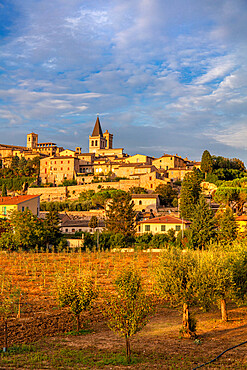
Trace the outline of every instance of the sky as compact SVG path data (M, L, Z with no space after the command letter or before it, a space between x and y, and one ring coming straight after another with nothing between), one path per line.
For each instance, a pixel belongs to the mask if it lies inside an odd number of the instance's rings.
M0 0L0 144L26 145L26 133L34 132L39 135L39 142L51 141L71 150L80 145L83 152L88 152L88 137L91 133L98 114L104 132L107 128L114 136L114 147L123 147L126 153L133 155L137 153L160 157L163 153L176 154L195 160L200 160L204 149L209 150L211 154L240 159L247 162L247 0L65 0Z

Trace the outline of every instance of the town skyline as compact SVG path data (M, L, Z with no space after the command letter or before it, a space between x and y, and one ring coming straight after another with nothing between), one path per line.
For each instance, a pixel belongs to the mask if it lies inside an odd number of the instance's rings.
M88 152L88 140L98 112L103 129L113 133L116 147L124 147L126 153L133 155L137 153L159 157L162 153L177 154L198 161L206 148L213 155L220 155L231 158L237 157L247 163L247 128L246 88L247 78L246 25L247 3L242 0L199 3L193 0L185 3L181 0L175 2L142 0L105 2L101 1L73 1L68 3L58 0L51 3L46 0L35 3L29 0L18 1L14 0L9 3L1 2L0 43L1 59L0 82L0 131L2 144L25 145L27 132L38 132L41 143L48 140L70 149L80 146L84 152Z

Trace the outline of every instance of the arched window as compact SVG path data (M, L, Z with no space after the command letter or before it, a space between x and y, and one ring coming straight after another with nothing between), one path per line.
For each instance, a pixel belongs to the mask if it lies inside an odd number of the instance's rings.
M91 145L94 146L94 141L92 139Z
M95 140L95 146L99 145L98 144L97 140Z
M140 199L139 204L140 205L142 205L142 201Z

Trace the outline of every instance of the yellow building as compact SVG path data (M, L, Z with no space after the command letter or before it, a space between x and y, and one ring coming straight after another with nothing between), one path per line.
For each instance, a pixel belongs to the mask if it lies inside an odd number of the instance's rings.
M80 173L80 167L79 165L80 161L78 158L65 156L55 156L51 157L40 159L40 178L43 183L53 183L57 185L61 183L65 179L70 180L75 179L76 173Z
M167 170L171 168L185 167L186 163L183 158L177 155L173 155L165 154L163 156L157 159L154 159L152 163L158 169L162 169Z
M241 232L246 232L247 230L247 215L240 215L242 216L237 216L236 218L236 222L238 226L238 231Z
M153 212L157 212L157 210L160 206L160 200L158 194L132 194L132 199L134 203L134 209L137 211L148 211L152 210Z
M132 163L136 164L137 163L141 163L147 165L152 165L154 158L146 155L136 154L137 155L130 156L124 159L124 162L127 163Z
M19 211L23 212L27 209L29 209L33 214L34 215L39 216L40 208L40 196L34 195L21 195L23 196L7 197L0 197L0 218L8 218L11 212L14 211Z
M174 216L168 215L166 216L156 217L151 219L139 222L138 229L138 233L143 234L147 232L150 233L154 234L159 233L165 233L172 229L175 231L175 235L176 235L180 232L179 231L188 229L191 223L190 221L183 220Z

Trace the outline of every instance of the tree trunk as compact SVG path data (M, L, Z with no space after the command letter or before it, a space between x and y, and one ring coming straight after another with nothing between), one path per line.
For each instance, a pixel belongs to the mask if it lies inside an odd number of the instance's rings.
M125 338L126 340L126 352L127 362L130 363L131 357L130 342L129 338L126 334Z
M77 332L79 332L80 328L80 315L81 314L77 315Z
M183 314L182 331L182 336L185 338L192 338L195 334L192 330L191 324L191 320L190 316L189 307L187 303L184 303L183 306Z
M18 309L17 318L21 318L21 295L20 293L18 305Z
M221 302L221 315L222 321L227 322L228 320L227 310L226 305L226 300L223 298L222 297L220 304Z
M4 325L4 343L3 352L6 352L7 350L7 345L8 333L7 320L5 320Z

